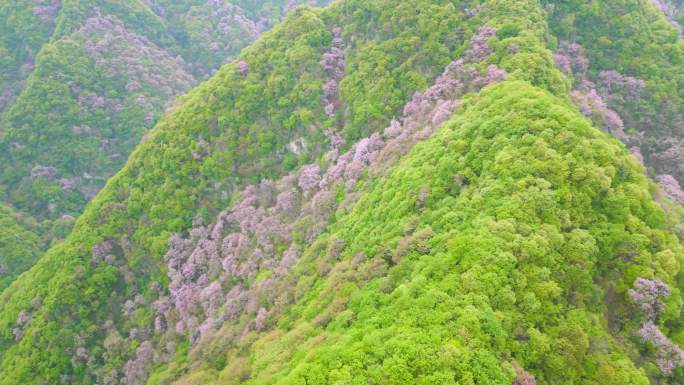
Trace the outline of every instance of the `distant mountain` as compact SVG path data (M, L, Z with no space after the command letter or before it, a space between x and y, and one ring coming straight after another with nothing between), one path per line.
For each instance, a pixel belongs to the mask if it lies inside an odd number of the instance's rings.
M324 8L299 7L207 80L176 100L87 207L64 242L55 245L0 295L0 384L506 384L570 384L684 384L684 336L683 297L684 229L679 154L684 42L660 9L650 2L633 0L563 1L339 0ZM57 179L57 173L41 163L34 181Z
M24 216L32 216L42 224L34 229L39 237L50 241L52 236L64 233L84 206L121 167L134 147L176 97L210 75L300 2L290 1L153 1L37 1L0 1L0 202L13 207ZM17 272L27 267L31 264L16 264ZM12 256L0 253L0 259Z
M298 1L243 1L199 0L176 1L115 1L103 0L55 1L24 1L0 2L0 58L3 70L0 74L0 112L4 111L0 124L0 190L6 197L6 202L41 219L79 214L85 204L123 164L130 152L173 99L207 77L268 28Z

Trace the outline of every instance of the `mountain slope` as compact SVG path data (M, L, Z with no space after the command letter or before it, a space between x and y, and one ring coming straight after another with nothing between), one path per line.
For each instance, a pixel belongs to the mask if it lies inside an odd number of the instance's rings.
M0 290L6 288L14 279L17 275L31 267L39 257L43 247L41 240L35 233L35 229L28 228L13 211L6 207L0 205Z
M59 2L49 1L34 2L34 1L26 0L22 1L6 1L0 2L0 66L0 105L0 114L11 104L21 88L22 82L31 71L33 58L44 43L48 41L54 27L56 14L59 9Z
M557 2L543 1L551 17L550 26L560 42L557 53L566 72L570 73L574 81L573 87L586 104L596 104L595 108L584 108L585 114L592 116L599 126L603 126L626 143L649 167L651 175L672 175L681 185L684 181L682 131L684 127L684 76L681 70L684 59L684 40L678 37L678 33L655 8L636 0L613 2ZM565 55L575 56L575 63L569 66ZM617 113L607 116L602 112L606 107ZM598 100L581 96L582 94L599 96Z
M384 178L369 182L352 208L338 215L333 226L310 248L306 248L288 284L266 289L261 300L266 312L262 335L238 337L228 355L246 365L252 383L332 383L354 381L405 383L512 383L516 377L516 364L535 374L538 383L561 383L648 384L646 373L635 367L637 342L630 338L640 326L628 301L623 298L635 277L656 275L673 285L676 279L662 262L683 251L676 238L662 229L659 207L648 201L648 184L636 162L611 140L590 127L569 105L523 83L507 82L489 89L467 105L464 112L424 143L419 144ZM227 324L213 335L211 331L191 357L204 361L222 346L213 340L240 333ZM644 253L655 241L661 244L638 261L623 259L626 253ZM643 244L627 252L622 241L643 236ZM676 315L682 299L675 290L667 308ZM334 256L324 251L336 242L343 245ZM234 378L234 367L228 366L218 377ZM301 297L279 315L281 303ZM619 325L611 325L604 313L610 312ZM614 304L604 302L610 293L619 298ZM454 177L468 181L460 188ZM628 217L632 226L623 225Z
M137 343L132 340L112 355L104 355L100 347L107 332L100 328L110 316L115 316L114 323L130 331L152 320L145 316L133 322L121 316L118 306L139 294L152 296L151 281L164 281L161 262L170 233L187 229L200 204L210 210L219 202L221 208L230 197L232 186L267 175L278 175L322 153L326 127L336 122L324 113L323 85L327 76L319 62L331 43L333 26L327 26L313 10L305 10L298 13L243 54L242 58L250 67L245 77L233 65L225 67L212 79L179 101L182 106L165 118L149 138L132 156L127 166L108 183L109 187L98 196L79 220L68 241L48 252L28 275L24 275L3 294L1 357L4 383L37 381L36 372L49 379L57 379L61 375L72 375L74 382L89 383L91 378L119 378L116 371L135 350ZM455 48L458 15L450 8L432 6L443 15L445 33L436 33L422 44L409 30L393 43L389 39L397 30L367 35L363 24L358 27L359 47L347 56L347 66L364 65L349 78L372 80L341 82L340 89L351 94L349 106L338 110L349 116L346 134L351 139L383 125L425 79L441 70L431 64L438 60L440 68L450 60L449 51ZM26 331L17 337L13 334L20 313L37 297L44 299L40 308L31 311L31 321L19 328ZM93 246L107 245L109 240L116 245L97 258L115 255L115 264L91 264ZM72 361L65 349L80 343L88 346L92 359ZM401 69L374 77L365 75L376 68L381 69L389 62ZM382 4L361 3L370 12L386 11ZM395 52L399 42L412 44L413 51ZM358 6L346 4L337 8L336 15ZM388 110L380 95L394 95ZM435 43L442 45L444 54L432 54ZM415 18L413 10L406 6L402 10L408 18ZM411 82L398 82L410 73ZM428 23L420 33L426 37L425 30L434 26ZM30 332L31 328L42 331L38 335ZM434 18L434 12L419 17ZM402 20L390 21L400 26Z
M72 216L80 214L85 204L123 164L131 151L177 95L184 93L199 80L206 78L242 48L254 40L298 2L272 1L235 2L223 1L161 1L151 2L131 1L82 0L78 1L34 2L0 1L0 60L4 60L0 82L0 200L24 215L31 215L42 224L34 229L49 243L52 236L61 234Z
M0 123L0 146L3 166L0 170L0 184L6 195L6 202L41 219L80 214L85 204L123 164L131 151L174 98L208 76L282 16L288 9L284 1L260 1L244 3L223 1L142 2L138 1L81 0L50 3L49 7L27 2L2 1L0 18L7 33L1 57L13 63L7 63L4 113ZM19 21L33 27L16 28ZM289 8L299 2L289 2Z
M64 243L52 247L38 263L3 292L0 302L0 384L141 384L466 383L511 384L555 383L615 384L683 383L681 266L683 247L652 195L656 191L639 164L618 141L601 132L572 105L571 80L555 67L545 11L539 2L494 0L477 4L457 1L342 0L324 9L299 8L209 80L178 100L87 208Z

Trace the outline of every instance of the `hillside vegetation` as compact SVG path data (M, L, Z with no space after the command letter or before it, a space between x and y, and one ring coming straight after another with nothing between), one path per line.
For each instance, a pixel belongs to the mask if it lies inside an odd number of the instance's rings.
M8 286L18 274L30 268L38 259L43 248L43 245L40 239L35 233L35 228L31 224L23 223L22 219L14 212L10 209L4 206L0 206L0 291Z
M30 230L47 245L62 239L86 204L122 166L130 153L176 97L206 78L269 28L298 2L280 0L238 1L191 0L183 1L142 1L72 0L66 1L1 0L0 5L0 202L37 225ZM26 258L12 262L14 274L5 275L3 282L30 267L37 256L27 249ZM8 227L7 232L17 242L8 247L19 251L22 247L23 236ZM5 259L17 253L1 255Z
M4 1L0 1L0 57L2 70L0 77L0 192L6 203L41 220L80 214L85 204L123 164L132 150L175 98L209 76L272 25L289 9L300 2L264 0L244 2L240 1L188 0L181 1L39 0Z
M508 384L684 384L684 339L681 207L677 205L678 174L646 150L669 129L644 124L656 114L679 114L682 42L673 26L649 1L609 0L585 7L583 2L415 0L340 0L325 8L299 7L205 82L176 101L76 221L73 231L0 295L0 384ZM627 148L638 136L648 170ZM597 39L611 49L595 48L592 38L609 32L613 40ZM647 176L670 176L666 190ZM645 22L608 16L616 9ZM637 45L617 31L631 29ZM582 18L599 20L594 27L582 25ZM649 48L639 62L635 47Z

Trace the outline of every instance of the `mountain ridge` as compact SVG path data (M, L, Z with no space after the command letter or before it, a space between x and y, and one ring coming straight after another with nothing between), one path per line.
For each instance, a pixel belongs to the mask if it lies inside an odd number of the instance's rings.
M2 293L0 303L0 384L55 382L124 384L409 383L554 383L621 384L682 383L681 244L640 163L615 139L599 130L604 116L584 118L572 100L573 81L556 66L544 7L537 1L442 2L416 0L412 2L345 0L323 9L299 8L209 80L178 100L79 218L71 235ZM395 140L408 131L407 143Z
M0 1L0 57L4 64L0 82L0 201L23 216L32 216L38 224L31 229L48 246L61 240L85 205L123 164L132 150L177 95L184 93L272 25L287 9L299 2L269 1L264 0L243 3L187 0L179 2L156 1L152 2L130 1L82 0L76 1ZM6 212L2 211L3 220L12 220Z

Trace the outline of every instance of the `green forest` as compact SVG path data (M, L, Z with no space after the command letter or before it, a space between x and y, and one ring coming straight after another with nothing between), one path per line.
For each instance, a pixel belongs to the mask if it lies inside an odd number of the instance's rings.
M480 385L684 385L684 191L684 48L681 1L659 0L552 1L548 0L339 0L331 2L126 0L0 1L0 379L0 384L196 385L427 384Z

